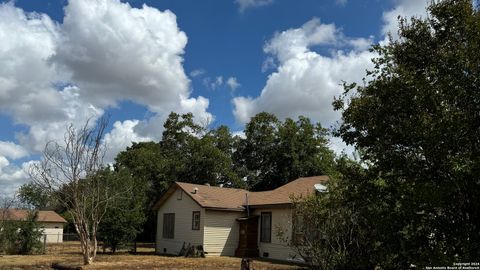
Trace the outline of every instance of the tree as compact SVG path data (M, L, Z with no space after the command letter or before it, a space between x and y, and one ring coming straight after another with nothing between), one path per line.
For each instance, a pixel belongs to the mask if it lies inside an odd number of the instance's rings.
M110 188L109 179L96 172L103 168L103 158L106 146L101 143L107 121L104 117L99 122L92 126L89 120L79 129L75 128L73 124L67 127L63 142L51 141L47 143L40 163L34 165L31 169L30 174L34 184L41 188L68 210L80 239L84 265L90 264L94 261L97 251L97 233L99 225L108 208L110 202L119 196L118 192Z
M0 252L4 252L7 246L7 239L8 231L4 229L8 222L9 216L9 211L8 211L15 203L15 198L11 198L6 196L0 196Z
M49 196L45 191L45 190L31 182L24 184L19 188L18 193L18 198L20 202L30 206L36 209L40 209L45 208L52 203Z
M380 211L382 218L374 228L378 232L377 247L379 264L387 268L406 268L413 264L420 267L431 265L450 265L454 262L475 260L480 257L480 226L480 201L478 197L480 164L480 87L478 80L480 73L480 13L469 0L445 0L431 3L428 18L400 19L398 40L392 40L386 45L377 45L372 48L379 56L374 60L375 68L366 74L370 77L363 86L345 85L345 96L333 102L342 113L343 122L337 132L348 143L354 145L363 152L363 159L370 164L371 179L355 188L364 192L366 187L372 188L372 195L379 196L376 204L382 208L372 207L368 215ZM346 97L354 91L353 98Z
M327 145L326 130L322 128L320 124L312 124L308 118L300 116L297 122L288 118L282 123L272 114L262 112L253 117L246 126L245 138L240 140L234 155L234 159L241 174L246 177L248 187L252 190L270 190L285 184L299 177L326 174L333 168L334 160L334 155Z
M138 182L127 170L113 171L108 169L98 172L111 179L108 183L113 183L111 188L123 192L122 196L117 198L110 203L99 227L99 235L103 242L104 247L109 247L113 254L120 247L134 240L141 231L146 218L144 209L146 197L146 187L142 182Z
M25 221L19 221L17 224L17 229L15 233L9 234L12 240L15 239L16 254L29 254L34 252L38 252L41 248L42 244L40 240L42 235L42 230L39 223L37 222L38 212L36 211L31 211L28 215Z
M278 229L277 234L283 239L290 243L302 258L314 269L374 269L376 265L374 246L376 232L368 228L377 221L375 216L369 216L365 214L374 203L366 199L360 197L368 194L359 194L355 189L368 178L368 171L358 163L343 156L337 159L334 172L330 176L330 180L327 184L327 191L306 197L298 197L292 198L293 204L293 211L292 238L284 230ZM376 197L369 193L367 198ZM366 187L361 191L367 191Z
M29 211L29 212L25 220L5 220L1 226L0 237L2 239L0 248L8 254L20 254L22 255L35 253L40 251L42 247L41 237L42 235L42 230L37 220L38 211Z

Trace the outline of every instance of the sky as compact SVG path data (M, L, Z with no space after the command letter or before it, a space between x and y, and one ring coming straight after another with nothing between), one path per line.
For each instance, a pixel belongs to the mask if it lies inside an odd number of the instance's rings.
M110 121L104 141L107 146L106 162L113 162L116 154L135 142L160 140L165 119L171 111L182 113L192 112L197 123L213 128L226 124L233 132L240 133L252 115L264 111L273 113L281 119L306 116L328 128L335 127L342 117L331 106L334 97L342 93L341 81L361 83L375 53L369 51L371 44L388 42L388 32L395 38L398 16L425 16L426 0L156 0L48 0L36 1L28 0L6 1L0 0L0 194L12 194L24 183L28 182L28 167L38 161L47 141L62 140L66 126L71 123L77 125L109 115ZM331 146L337 153L349 149L338 139L332 139Z

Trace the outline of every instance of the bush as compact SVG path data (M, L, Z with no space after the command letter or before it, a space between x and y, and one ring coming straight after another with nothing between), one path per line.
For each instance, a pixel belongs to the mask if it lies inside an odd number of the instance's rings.
M25 221L7 221L3 223L3 228L0 234L0 249L7 254L31 254L39 252L42 248L41 235L42 237L42 231L36 219L37 217L37 212L30 214Z

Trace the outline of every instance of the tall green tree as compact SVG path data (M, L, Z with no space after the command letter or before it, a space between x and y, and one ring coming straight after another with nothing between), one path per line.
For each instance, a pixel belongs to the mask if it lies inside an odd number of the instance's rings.
M408 267L412 264L420 266L449 265L457 261L473 261L480 257L480 203L478 192L480 185L478 178L480 170L480 61L480 13L469 0L446 0L433 3L428 9L429 17L422 19L399 20L399 40L392 40L384 46L376 45L373 49L380 56L374 60L375 68L366 75L371 76L364 86L347 85L345 94L355 93L351 99L345 97L334 102L335 107L342 111L343 122L337 133L347 142L362 150L364 160L370 164L369 170L376 176L370 179L370 184L358 185L357 189L373 186L372 193L379 195L377 204L383 208L375 230L378 232L377 245L379 263L386 268L396 269ZM372 207L371 214L380 209ZM372 185L380 181L381 185Z
M254 116L246 126L245 133L245 138L239 140L234 155L234 159L242 176L246 177L248 187L253 190L270 190L285 184L299 177L326 174L333 168L334 160L334 153L329 149L326 130L322 128L320 124L313 124L308 118L300 116L297 121L287 118L283 123L272 114L264 112Z
M111 184L111 188L119 190L124 190L121 195L111 201L99 226L99 235L103 242L104 247L107 247L114 253L121 247L135 240L138 234L142 232L143 226L146 219L146 214L144 210L145 203L147 198L146 193L146 186L133 177L128 171L124 169L117 171L112 171L108 169L99 172L106 178L110 178L107 182Z
M19 188L18 193L18 198L21 203L28 205L36 209L40 209L45 208L54 204L51 197L40 187L32 182L24 184Z

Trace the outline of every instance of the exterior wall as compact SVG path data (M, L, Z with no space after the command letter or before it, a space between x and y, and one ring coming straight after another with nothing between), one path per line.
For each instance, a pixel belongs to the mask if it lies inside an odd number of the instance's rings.
M186 194L183 192L181 201L177 199L177 191L170 196L165 203L161 206L157 212L157 222L156 245L157 253L178 254L184 244L203 245L205 210L202 208ZM175 213L174 238L172 239L163 239L163 213ZM200 230L192 230L192 211L200 211Z
M235 250L238 246L239 230L239 225L236 219L246 215L242 212L233 212L221 211L205 210L205 217L204 240L204 249L208 256L234 256Z
M62 223L42 223L41 226L43 229L43 234L46 235L46 242L49 243L59 243L63 242L63 228L64 224ZM42 240L43 242L43 238L42 236Z
M287 208L260 208L255 210L254 214L260 216L261 212L272 212L272 220L271 243L266 243L260 242L261 227L261 222L259 219L259 232L258 241L259 245L260 257L267 257L263 255L268 252L268 258L280 260L293 260L298 259L298 255L296 253L287 243L291 240L292 232L292 210ZM282 232L282 236L277 236L280 231Z

